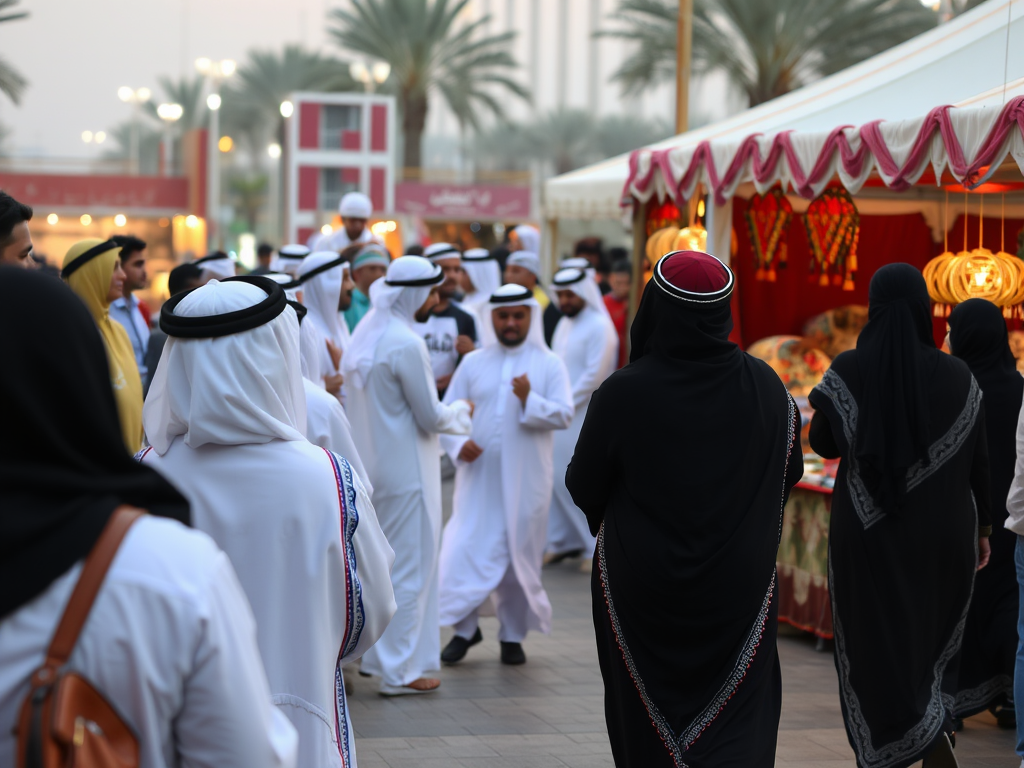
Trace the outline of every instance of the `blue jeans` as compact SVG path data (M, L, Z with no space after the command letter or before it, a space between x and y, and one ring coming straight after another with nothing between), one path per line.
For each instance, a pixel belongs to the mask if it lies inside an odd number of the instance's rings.
M1018 535L1015 550L1015 561L1019 592L1018 639L1013 688L1016 711L1017 754L1024 759L1024 536Z

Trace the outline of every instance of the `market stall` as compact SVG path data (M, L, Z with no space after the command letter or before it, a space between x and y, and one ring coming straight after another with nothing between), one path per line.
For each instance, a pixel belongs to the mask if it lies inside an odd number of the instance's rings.
M953 21L831 77L723 121L552 180L547 184L545 204L550 218L606 210L614 200L633 229L636 301L643 284L644 263L676 248L699 247L729 261L737 276L733 305L736 341L756 355L758 343L767 337L789 336L803 353L836 343L841 321L866 308L869 279L880 266L900 260L924 269L939 254L950 254L941 267L959 270L941 278L961 280L968 295L1011 295L1009 280L1024 286L1024 273L1012 261L1024 223L1024 49L1010 42L1024 39L1024 0L990 0ZM832 634L827 591L827 542L831 468L812 455L804 459L809 481L795 492L785 512L779 557L780 616L825 638ZM935 340L945 336L945 309L936 288ZM760 350L785 380L787 355ZM1011 327L1020 326L1022 312L1004 303ZM831 312L830 325L823 331L813 320ZM855 322L846 334L846 344L857 340Z

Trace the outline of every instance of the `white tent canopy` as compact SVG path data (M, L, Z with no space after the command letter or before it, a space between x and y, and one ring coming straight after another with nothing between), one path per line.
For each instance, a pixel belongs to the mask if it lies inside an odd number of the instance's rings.
M546 183L545 218L618 218L624 193L641 200L664 196L689 198L698 182L714 192L721 205L742 184L752 182L761 191L780 181L806 196L815 196L836 174L853 193L874 173L893 189L902 189L918 180L930 166L938 175L947 167L958 180L986 173L975 163L983 149L993 170L1010 156L1024 174L1024 33L1024 0L989 0L968 13L866 61L728 119L654 144L650 147L553 178ZM957 109L935 109L952 103Z

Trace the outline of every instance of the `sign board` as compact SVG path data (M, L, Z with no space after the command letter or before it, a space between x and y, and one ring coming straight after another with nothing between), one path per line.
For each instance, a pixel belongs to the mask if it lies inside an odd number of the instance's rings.
M410 182L401 182L395 185L395 212L433 219L498 221L512 219L524 219L530 216L531 191L529 187L517 186L437 184Z

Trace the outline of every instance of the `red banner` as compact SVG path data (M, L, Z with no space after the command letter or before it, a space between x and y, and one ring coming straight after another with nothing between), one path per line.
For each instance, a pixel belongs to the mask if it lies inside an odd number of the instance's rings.
M19 201L38 208L73 208L95 213L98 209L125 210L152 209L161 211L172 210L190 214L188 180L182 177L122 176L112 175L65 175L0 173L0 188Z

